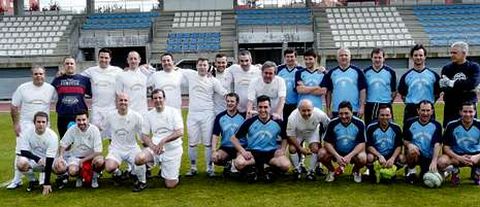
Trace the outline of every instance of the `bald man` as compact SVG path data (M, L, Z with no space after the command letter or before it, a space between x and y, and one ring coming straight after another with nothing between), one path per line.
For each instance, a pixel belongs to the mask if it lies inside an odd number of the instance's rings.
M306 178L310 180L315 180L314 170L319 156L317 154L321 145L320 144L321 138L322 138L327 126L330 121L326 113L319 109L314 107L312 102L307 99L302 99L299 103L298 107L291 114L288 118L286 132L291 144L289 148L291 160L295 168L294 173L295 178L300 179L301 177L301 173L298 152L300 152L306 155L311 153L312 155L309 168ZM302 147L304 142L307 142L309 150Z
M106 118L106 127L111 130L112 134L111 141L106 159L105 166L106 171L112 174L116 185L118 185L122 173L119 168L122 162L126 161L130 166L134 166L133 173L138 179L133 189L134 192L138 192L143 190L146 188L145 165L135 165L135 158L137 154L141 152L141 150L137 142L135 135L141 133L143 121L141 115L134 111L128 109L129 101L129 96L125 93L119 93L115 101L116 103L117 110L110 113Z

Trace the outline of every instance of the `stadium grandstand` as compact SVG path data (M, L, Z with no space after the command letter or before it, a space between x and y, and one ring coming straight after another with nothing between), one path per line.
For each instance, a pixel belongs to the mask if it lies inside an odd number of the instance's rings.
M194 67L188 63L200 56L212 59L218 53L226 53L230 62L235 61L238 49L247 49L251 51L254 63L262 63L267 60L272 60L278 64L282 64L282 51L289 47L295 48L301 57L306 48L315 48L321 56L321 64L329 68L336 65L336 50L341 47L349 47L352 52L353 63L363 68L370 64L370 52L373 47L383 47L386 52L386 63L396 69L399 77L410 67L409 52L412 45L419 43L424 44L428 51L427 66L438 71L449 59L449 46L452 42L460 40L471 44L469 58L477 59L479 53L480 37L480 0L247 0L153 0L122 1L108 0L89 0L74 4L69 1L58 1L54 4L36 0L0 0L0 99L9 99L14 89L28 78L28 69L34 65L41 65L47 67L49 78L53 77L62 59L66 56L72 56L77 59L79 71L96 64L96 54L100 48L106 47L114 50L112 64L124 68L127 53L132 50L138 51L142 57L143 63L160 64L160 55L165 52L173 53L177 62L183 67Z

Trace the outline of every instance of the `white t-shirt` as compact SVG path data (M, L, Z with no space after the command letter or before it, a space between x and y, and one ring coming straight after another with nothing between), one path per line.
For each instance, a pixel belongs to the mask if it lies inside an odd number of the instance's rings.
M262 77L258 77L251 81L248 90L248 100L252 101L256 106L256 98L262 95L265 95L269 97L271 102L271 108L272 112L277 108L278 102L280 97L286 97L286 87L284 79L278 76L275 76L272 81L268 84L264 82Z
M152 142L157 145L161 140L172 134L176 130L180 129L183 131L184 126L182 117L181 112L177 109L166 105L162 112L157 112L155 108L151 109L146 115L142 128L142 133L149 136L152 132ZM174 149L178 147L182 147L182 137L175 140L170 142L169 142L164 145L165 150Z
M183 69L182 71L184 78L188 81L189 91L189 113L196 112L209 112L214 113L214 101L213 103L214 94L224 95L228 92L223 88L218 80L212 77L202 76L198 75L197 71L187 69Z
M177 70L172 70L171 72L167 72L163 71L158 71L154 73L149 77L147 86L153 86L154 89L161 89L165 91L166 105L179 109L181 109L182 100L181 95L181 91L182 77L183 79L182 73Z
M139 69L133 70L135 71L129 70L125 71L121 73L117 76L116 83L116 92L119 93L123 92L128 94L129 98L129 108L136 111L143 115L147 113L148 109L147 96L146 98L147 90L147 76Z
M116 149L121 150L127 151L133 148L137 148L139 147L137 143L136 135L141 133L142 126L143 120L139 113L129 109L127 115L120 115L117 110L113 110L115 111L110 112L106 119L106 125L107 129L110 129L111 133L111 141L110 146Z
M261 71L257 66L251 65L249 71L244 71L239 64L234 64L228 68L228 71L226 79L230 83L227 85L232 85L233 91L239 95L240 99L238 108L240 112L246 112L246 109L248 101L248 90L251 80L261 76Z
M288 118L287 128L286 130L287 136L291 136L296 137L307 139L311 137L314 133L319 134L319 125L320 122L323 129L321 130L325 132L327 126L330 120L326 114L321 110L315 107L309 119L305 120L301 115L298 108L292 112Z
M228 79L227 74L229 73L228 68L222 73L217 72L215 78L215 80L216 78L227 92L233 91L231 89L230 81ZM226 103L224 95L218 94L214 94L215 114L218 114L223 111L226 110Z
M85 157L92 153L97 152L101 153L103 149L102 146L102 140L99 129L95 125L89 124L89 125L85 132L81 131L77 126L71 127L67 130L63 138L61 139L60 144L61 146L66 148L70 146L70 150L68 150L66 154L70 156L79 157Z
M89 68L82 72L82 75L89 77L91 82L92 88L92 110L96 111L99 110L111 110L115 109L115 97L116 93L115 88L116 84L116 76L124 71L118 67L114 66L110 66L104 70L98 66L94 66Z
M20 122L27 123L33 123L33 117L36 112L41 111L49 114L50 104L57 99L57 95L56 91L54 87L48 83L44 82L41 87L35 86L32 81L30 81L20 85L13 94L11 103L13 106L20 107Z
M37 156L41 158L47 158L45 157L55 158L57 154L58 150L59 142L57 134L52 130L48 127L42 135L38 135L35 131L35 127L32 127L22 133L20 140L21 144L20 146L20 150L28 151Z

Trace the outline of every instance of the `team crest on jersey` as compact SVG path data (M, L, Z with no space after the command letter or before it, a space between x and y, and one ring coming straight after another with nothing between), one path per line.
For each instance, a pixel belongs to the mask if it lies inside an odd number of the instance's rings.
M466 80L467 79L465 74L461 72L460 73L456 73L453 78L453 80Z

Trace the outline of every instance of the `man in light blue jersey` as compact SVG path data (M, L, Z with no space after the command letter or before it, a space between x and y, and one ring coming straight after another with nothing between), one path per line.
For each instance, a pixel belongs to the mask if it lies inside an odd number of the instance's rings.
M295 89L296 85L295 80L295 76L296 72L305 69L301 66L297 64L297 54L295 50L290 47L283 52L285 64L277 66L277 75L284 79L286 87L286 97L284 106L283 111L283 116L285 120L288 118L292 111L296 109L298 102L298 95Z
M364 72L367 84L367 89L366 93L367 95L365 109L365 122L368 126L369 122L376 121L379 111L379 105L387 105L391 109L392 109L391 105L396 95L396 75L394 70L388 66L384 64L385 58L385 51L381 48L374 48L371 53L372 65L366 68Z
M262 95L257 98L257 102L258 116L256 116L246 120L241 126L235 135L231 136L231 141L239 154L234 162L236 168L240 171L247 173L247 178L252 182L257 180L257 175L263 176L267 182L272 180L273 172L269 170L264 174L264 164L268 164L271 168L275 168L283 172L287 172L291 165L285 154L287 143L284 126L281 120L274 120L270 113L270 97ZM239 139L246 139L248 144L245 149L241 144ZM282 145L278 145L280 141Z
M418 117L408 120L404 126L403 125L405 151L407 164L406 179L407 182L413 184L417 181L416 165L420 165L421 169L420 178L428 171L437 172L437 161L440 154L441 144L442 128L441 124L432 118L434 108L433 103L427 100L422 100L417 106Z
M368 125L366 132L367 140L367 166L369 170L369 174L374 177L375 173L373 166L373 164L377 159L383 168L390 168L394 165L398 164L402 165L405 161L405 157L401 154L403 142L402 141L402 134L401 127L395 123L391 121L392 117L392 112L389 106L385 105L380 105L378 111L378 120Z
M331 161L336 161L339 166L338 170L343 172L343 168L348 164L353 164L352 174L356 183L360 183L362 180L360 169L367 163L367 157L365 151L365 144L366 140L365 135L365 126L362 120L353 116L352 105L347 101L343 101L338 105L339 113L337 118L331 120L327 127L327 129L324 140L324 147L319 150L318 156L320 161L329 171L325 179L326 182L333 182L335 179L335 171Z
M339 65L328 72L322 81L321 86L326 88L327 92L325 97L326 103L326 112L331 117L338 117L339 105L342 101L347 101L351 103L353 111L353 115L360 117L362 117L364 112L364 107L366 95L366 82L364 74L359 68L351 64L351 51L347 48L340 48L337 52L337 60Z
M237 157L237 152L235 148L230 139L238 130L243 123L245 119L245 113L240 113L237 108L239 101L239 96L235 93L229 93L225 96L225 100L227 109L216 116L214 123L212 139L212 160L214 164L224 166L223 176L227 176L230 174L232 165L231 166L231 161ZM247 146L247 142L245 139L241 139L241 145L245 148ZM217 144L220 140L220 145L217 151L216 147Z
M321 88L320 84L326 74L326 71L324 67L317 67L317 61L318 57L314 50L310 49L304 53L304 62L306 67L304 70L300 70L295 73L295 79L296 87L295 89L299 96L299 100L306 99L310 100L317 109L323 109L323 96L326 92L325 88Z
M398 92L402 97L404 101L405 105L404 116L404 124L411 118L417 116L417 111L416 107L419 102L423 100L427 100L432 103L433 103L439 98L440 92L439 82L440 78L438 74L425 66L425 61L427 53L426 49L421 44L417 44L410 50L410 55L413 60L413 68L407 71L401 78L398 87ZM434 113L432 117L435 117Z
M438 160L438 166L440 170L444 171L449 168L452 173L451 180L452 184L456 185L460 184L459 169L457 168L466 166L471 167L478 167L480 163L480 121L474 118L476 111L476 105L472 102L464 102L460 112L461 118L450 122L447 126L443 138L444 145L443 148L443 155ZM476 185L480 185L480 170L474 170L474 181Z

